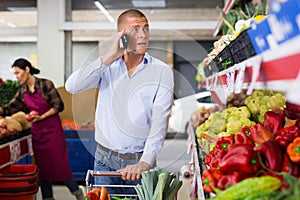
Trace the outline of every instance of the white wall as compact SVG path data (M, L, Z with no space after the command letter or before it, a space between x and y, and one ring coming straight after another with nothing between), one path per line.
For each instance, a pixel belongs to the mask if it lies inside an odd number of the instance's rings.
M0 43L0 77L5 80L10 79L15 80L15 78L11 70L11 66L13 63L15 59L22 57L28 59L33 58L34 61L34 57L37 53L37 50L36 43ZM31 64L36 65L36 62Z
M43 72L44 68L37 65L38 61L37 52L37 44L33 42L22 42L18 43L11 42L7 43L0 43L0 77L5 80L7 79L16 80L11 70L11 66L15 59L22 57L29 60L33 65L41 70L41 74L37 75L39 77L47 78L43 75L48 72ZM81 42L79 43L73 43L73 70L80 68L83 64L89 61L96 59L98 55L98 42ZM48 79L54 80L58 77L50 74L46 74ZM66 80L61 80L62 83Z
M37 76L52 79L50 80L54 80L58 77L54 74L47 74L47 70L42 66L38 66L37 64L39 60L37 56L37 44L33 42L22 42L18 43L12 42L5 43L0 43L0 77L4 79L4 80L9 79L16 80L11 70L11 66L15 59L22 57L28 59L33 65L41 70L41 74ZM99 56L98 42L77 42L73 43L73 47L72 52L73 53L72 60L73 64L72 69L74 71L80 68L84 64L95 59ZM148 52L153 56L167 63L166 42L155 41L150 42L150 47ZM47 77L43 76L46 74ZM66 80L62 80L60 82L64 81Z

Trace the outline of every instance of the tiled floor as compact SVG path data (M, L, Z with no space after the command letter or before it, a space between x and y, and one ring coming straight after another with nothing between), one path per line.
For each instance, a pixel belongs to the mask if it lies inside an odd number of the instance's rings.
M185 137L181 137L175 136L175 138L171 138L166 140L164 147L159 155L157 163L158 167L174 172L179 172L183 165L184 165L190 161L190 157L186 152L187 145L187 141ZM75 198L68 190L66 186L62 185L55 185L53 189L54 191L54 195L56 200L75 200ZM188 180L184 180L181 188L178 194L178 200L186 200L190 199L189 196L191 186L190 185L190 181ZM42 200L41 196L40 191L37 193L37 197L36 200Z

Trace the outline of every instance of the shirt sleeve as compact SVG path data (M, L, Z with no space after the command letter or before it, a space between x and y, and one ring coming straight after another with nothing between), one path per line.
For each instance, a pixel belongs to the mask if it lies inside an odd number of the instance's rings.
M106 67L102 62L100 58L99 58L94 61L89 63L88 63L81 68L70 75L65 84L65 87L68 92L72 94L78 93L88 89L98 87L100 79L105 67Z
M45 80L44 85L42 88L44 97L45 97L49 105L53 108L58 112L60 112L64 110L64 104L60 95L58 91L55 87L52 81L48 80Z
M173 72L169 67L165 67L168 68L162 71L161 77L161 81L154 101L153 108L151 128L150 133L145 144L144 152L140 160L149 163L151 166L154 163L158 154L162 148L167 131L168 121L171 109L173 98L173 91L174 83Z
M27 108L24 102L22 97L23 95L22 89L23 88L19 89L13 99L7 104L2 107L3 109L3 115L5 116L9 116L19 111L23 110L27 111L29 111L25 109Z

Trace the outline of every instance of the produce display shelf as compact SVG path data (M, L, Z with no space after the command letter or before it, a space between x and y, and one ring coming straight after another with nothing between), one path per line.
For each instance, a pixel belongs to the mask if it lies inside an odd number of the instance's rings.
M241 88L248 88L249 94L254 88L274 90L285 92L289 91L291 89L291 85L299 78L300 65L298 63L300 59L300 36L298 36L282 44L276 48L268 50L258 55L252 57L242 62L236 64L230 68L214 74L206 79L205 83L208 90L215 91L219 87L225 88L229 93L236 92L238 83ZM243 81L238 82L239 77Z
M31 137L31 135L27 135L11 141L10 141L4 144L0 145L0 158L1 156L0 163L0 169L1 169L7 166L15 163L24 157L28 155L33 155Z
M202 150L197 141L197 138L194 130L190 122L188 125L188 132L190 139L191 137L192 154L194 167L194 171L197 181L197 196L198 200L205 200L208 196L210 194L205 193L203 189L202 178L202 176L201 175L205 167L203 162L202 161L204 156Z

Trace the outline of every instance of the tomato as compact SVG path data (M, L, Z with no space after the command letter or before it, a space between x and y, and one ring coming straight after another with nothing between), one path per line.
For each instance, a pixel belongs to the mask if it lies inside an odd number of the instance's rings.
M85 198L83 199L88 200L99 200L99 198L97 194L93 192L88 192L85 196Z

